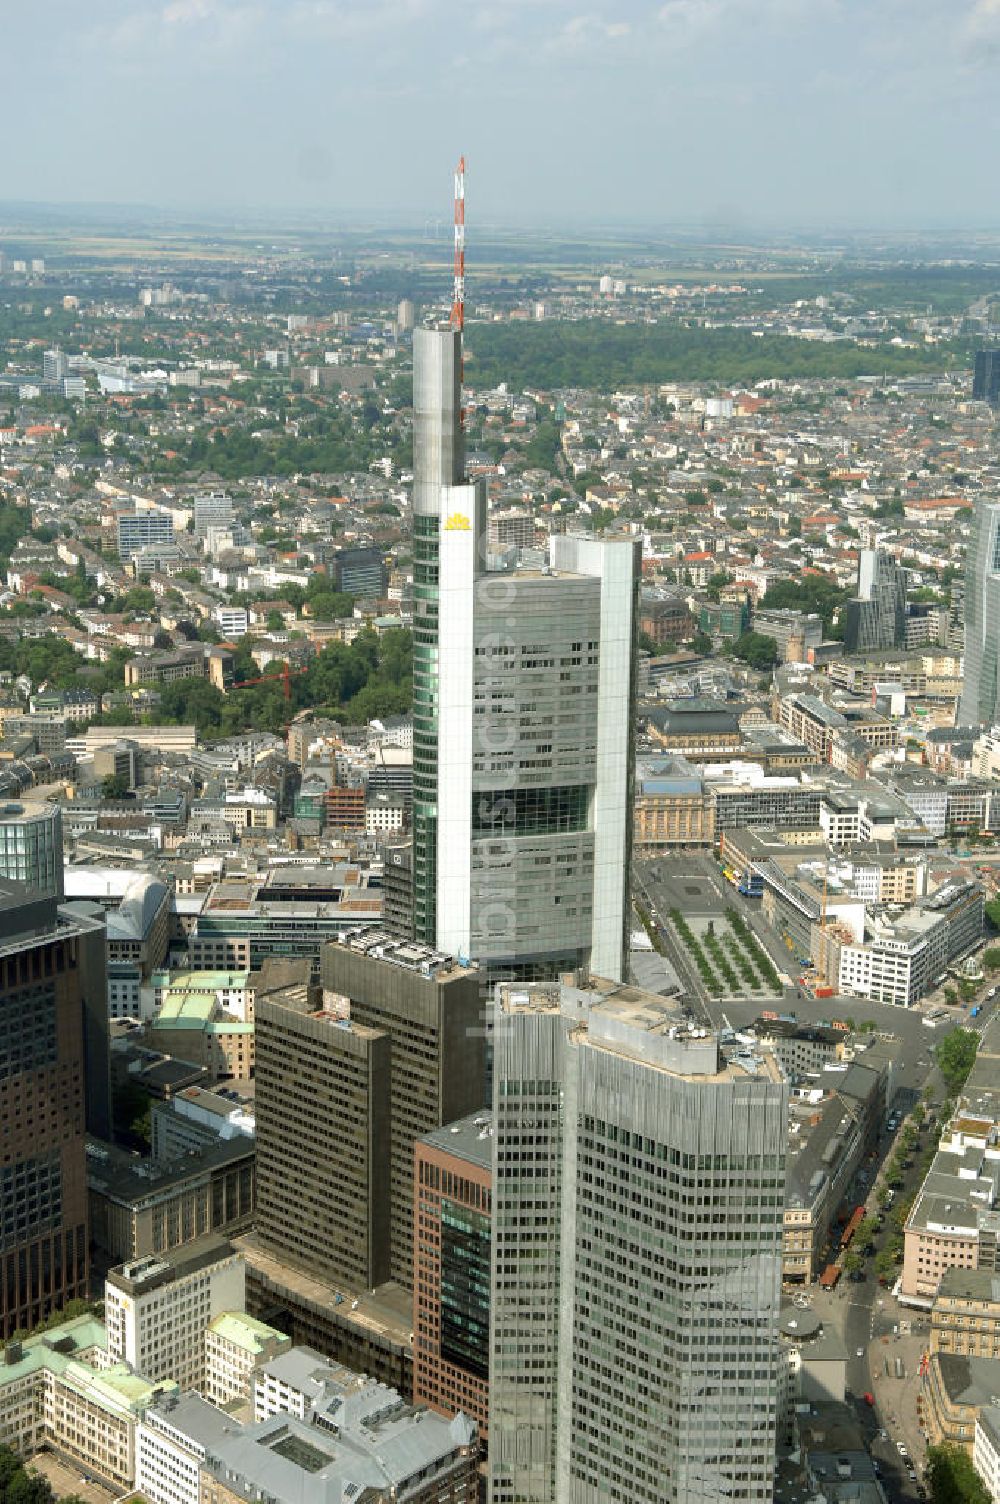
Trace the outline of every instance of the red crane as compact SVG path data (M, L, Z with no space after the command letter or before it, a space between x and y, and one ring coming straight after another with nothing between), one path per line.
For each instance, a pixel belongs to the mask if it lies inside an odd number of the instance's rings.
M291 700L291 686L290 681L292 677L304 675L308 672L308 668L291 668L286 661L279 672L275 674L234 682L232 688L255 686L271 682L281 682L283 686L283 691L286 702Z

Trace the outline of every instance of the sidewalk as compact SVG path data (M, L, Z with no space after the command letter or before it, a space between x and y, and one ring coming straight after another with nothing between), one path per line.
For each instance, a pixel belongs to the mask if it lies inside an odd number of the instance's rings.
M926 1330L914 1331L913 1326L924 1326L928 1319L926 1315L898 1305L894 1297L887 1291L879 1293L885 1304L873 1308L872 1335L867 1355L872 1391L876 1400L876 1416L880 1425L887 1430L892 1442L902 1441L907 1448L918 1476L922 1477L926 1456L926 1443L920 1429L917 1400L924 1384L919 1374L920 1361L929 1344L929 1334ZM902 1379L895 1378L895 1361L898 1357L902 1362L905 1374ZM893 1326L911 1325L910 1332L893 1333ZM890 1370L888 1377L885 1371L886 1359Z

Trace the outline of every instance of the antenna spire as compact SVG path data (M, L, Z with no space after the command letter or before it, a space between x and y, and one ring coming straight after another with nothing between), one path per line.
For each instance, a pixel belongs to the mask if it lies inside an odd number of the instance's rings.
M465 159L463 154L455 171L454 188L454 284L453 303L449 322L451 326L461 332L464 327L465 289Z

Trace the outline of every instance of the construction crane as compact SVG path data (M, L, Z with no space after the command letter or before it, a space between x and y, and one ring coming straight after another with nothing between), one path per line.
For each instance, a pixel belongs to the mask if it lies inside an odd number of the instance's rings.
M286 661L278 673L234 682L232 688L250 687L273 682L282 682L284 697L289 702L291 698L291 677L304 675L308 672L308 668L290 668Z

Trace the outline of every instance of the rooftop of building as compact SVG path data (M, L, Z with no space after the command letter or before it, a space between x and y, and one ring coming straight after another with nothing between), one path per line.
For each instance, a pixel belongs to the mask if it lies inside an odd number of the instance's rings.
M501 984L498 990L498 1009L512 1016L525 1011L560 1014L568 1020L572 1038L683 1077L720 1083L752 1076L765 1077L777 1084L784 1079L779 1063L770 1051L754 1052L746 1041L738 1038L722 1050L718 1034L692 1023L678 1000L598 977L589 976L555 983Z
M423 1136L418 1142L485 1170L492 1170L493 1146L492 1113L485 1108L480 1112L442 1126Z
M198 1443L212 1457L207 1469L237 1495L255 1500L266 1496L274 1504L341 1504L348 1499L389 1496L410 1488L418 1478L424 1484L438 1468L448 1468L456 1455L473 1445L476 1427L462 1414L450 1420L427 1410L416 1410L383 1386L373 1385L353 1396L355 1403L369 1392L374 1408L354 1419L341 1413L348 1401L336 1393L326 1407L321 1400L307 1421L283 1414L245 1425L219 1411L199 1410L191 1415L198 1432ZM168 1405L157 1412L165 1424L177 1431L180 1408Z
M395 966L439 982L474 975L477 968L465 964L449 955L417 941L400 939L379 926L364 926L339 936L328 943L331 950L344 949L367 956L388 966Z
M209 1323L208 1330L220 1339L255 1356L259 1356L275 1343L287 1342L291 1340L286 1334L258 1319L238 1311L227 1311L217 1316Z
M234 1258L236 1254L233 1244L223 1237L209 1235L162 1254L146 1256L126 1262L109 1271L107 1281L130 1294L140 1293L144 1289L187 1278L205 1269Z
M938 1287L937 1300L955 1300L980 1304L1000 1306L1000 1273L987 1269L974 1269L951 1267L943 1272Z
M244 1255L248 1266L256 1269L269 1285L286 1290L297 1299L403 1351L411 1349L413 1321L412 1294L394 1282L387 1282L373 1290L352 1288L347 1282L332 1283L286 1264L262 1246L256 1232L233 1239L233 1247Z
M975 1408L1000 1403L1000 1359L938 1352L931 1356L931 1363L937 1367L946 1397L950 1404Z
M182 1159L166 1163L138 1158L114 1146L87 1140L87 1178L89 1190L126 1206L132 1206L161 1196L166 1192L185 1183L253 1156L255 1142L242 1134L228 1140L221 1140L187 1152Z

